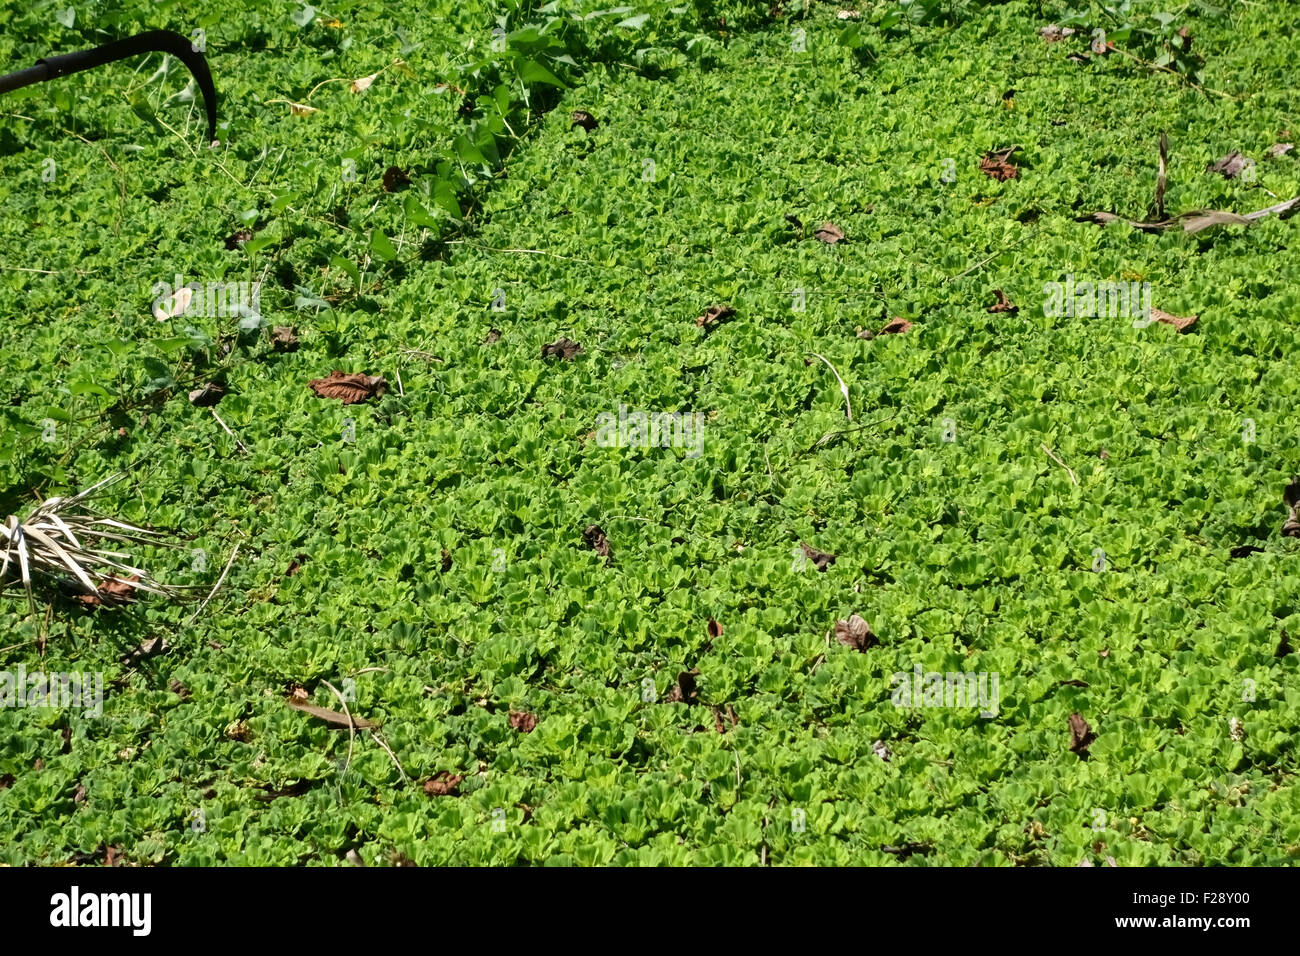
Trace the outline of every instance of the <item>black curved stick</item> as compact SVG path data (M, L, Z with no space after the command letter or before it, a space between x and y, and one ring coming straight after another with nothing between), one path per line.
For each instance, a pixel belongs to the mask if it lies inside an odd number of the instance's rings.
M195 49L189 39L173 31L157 30L116 41L89 50L43 58L33 67L0 77L0 94L33 84L95 67L136 55L153 52L161 52L173 55L187 66L200 88L203 95L208 125L208 141L216 139L217 109L216 93L209 68L203 55Z

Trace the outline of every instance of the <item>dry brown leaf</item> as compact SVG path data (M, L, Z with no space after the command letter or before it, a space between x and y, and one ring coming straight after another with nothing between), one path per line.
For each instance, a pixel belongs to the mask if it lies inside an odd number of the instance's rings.
M913 323L906 319L899 317L893 317L886 325L882 327L878 334L882 335L889 334L902 334L908 331L913 327Z
M866 620L856 614L852 614L847 620L838 620L835 625L835 638L840 644L861 652L880 643Z
M576 127L582 127L586 132L591 132L598 128L599 124L598 120L589 112L584 110L574 110L571 114L571 130Z
M566 360L571 360L579 353L583 351L583 347L578 343L564 336L554 342L543 346L541 352L542 358L560 358Z
M1281 532L1284 536L1293 537L1300 537L1300 476L1296 476L1284 489L1284 504L1289 508L1289 515L1282 528Z
M458 787L464 779L462 775L451 774L447 771L439 771L424 783L425 793L430 796L458 796Z
M519 712L511 710L509 713L509 724L512 729L525 734L530 733L534 730L537 724L537 717L533 714L526 712Z
M192 302L195 290L188 285L174 291L171 296L157 304L153 309L153 315L159 322L182 315L186 313Z
M297 351L300 343L293 326L275 326L272 331L271 341L274 351L285 353Z
M707 624L707 632L710 638L716 638L721 636L724 631L723 625L711 616Z
M1008 161L1010 156L1020 150L1020 146L1012 146L1001 150L990 151L984 154L979 163L980 170L992 178L1000 182L1019 178L1019 168Z
M354 404L362 402L372 397L382 396L388 387L386 381L381 377L357 373L348 374L334 369L327 378L312 380L307 385L321 398L340 400L344 404Z
M731 306L725 305L713 305L708 307L703 314L696 318L697 327L711 327L734 315L735 311Z
M592 524L583 531L583 538L588 547L605 559L606 566L612 565L612 554L610 544L604 532L598 525Z
M93 593L78 594L76 600L88 607L110 607L135 602L135 589L131 582L137 582L141 579L136 575L132 575L124 579L114 578L108 578L97 585L97 590Z
M1252 163L1238 151L1235 150L1206 166L1206 172L1217 173L1229 180L1237 178Z
M683 702L689 705L698 703L698 687L696 679L699 673L698 667L691 670L680 672L674 685L663 700L669 703Z
M823 223L820 227L813 232L813 236L820 241L827 244L833 244L845 240L846 236L842 229L833 223L828 221Z
M1153 307L1150 310L1150 320L1157 322L1172 325L1180 332L1184 331L1198 320L1198 316L1179 317Z
M200 388L188 392L188 398L190 403L199 407L211 407L217 405L225 395L225 386L218 382L208 382Z
M370 75L353 80L350 85L351 93L358 94L366 91L381 74L382 71Z
M370 721L352 714L349 720L349 715L322 707L316 706L291 696L284 701L291 707L332 724L344 727L351 727L355 729L374 729L377 725Z
M824 572L828 566L836 561L836 555L818 551L801 541L800 546L805 557L814 564L819 572Z
M997 301L986 310L990 313L1010 313L1014 314L1018 312L1018 307L1011 302L1002 289L994 289L994 294Z
M1080 714L1076 712L1070 715L1068 721L1071 738L1070 750L1082 756L1087 754L1089 746L1096 738L1096 734L1092 732L1088 724Z

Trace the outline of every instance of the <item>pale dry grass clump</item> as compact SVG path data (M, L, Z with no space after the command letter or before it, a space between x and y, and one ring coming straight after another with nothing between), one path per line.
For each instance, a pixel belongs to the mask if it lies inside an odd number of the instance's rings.
M146 570L129 563L131 555L98 546L108 542L170 546L157 531L109 518L86 507L87 501L123 476L119 473L73 496L51 498L38 505L23 520L11 514L0 523L0 592L22 589L27 595L30 608L35 609L34 586L43 583L68 583L92 599L86 603L113 603L104 597L128 598L134 590L172 598L182 597L182 590L160 583Z

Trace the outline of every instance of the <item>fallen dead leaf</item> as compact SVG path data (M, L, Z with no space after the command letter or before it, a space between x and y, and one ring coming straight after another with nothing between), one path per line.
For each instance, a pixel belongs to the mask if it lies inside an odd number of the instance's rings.
M348 374L334 369L327 378L312 380L307 385L321 398L340 400L344 405L360 403L372 397L382 396L386 390L387 384L383 378L359 373Z
M560 358L566 360L571 360L579 353L583 351L583 347L578 343L564 336L554 342L543 346L541 352L542 358Z
M605 559L606 566L612 565L612 555L610 543L602 529L597 524L591 524L583 531L583 538L588 547Z
M381 74L377 72L367 76L355 79L351 82L350 87L352 93L357 94L364 92L368 89Z
M199 407L211 407L217 405L225 395L225 386L218 382L209 382L199 388L188 392L188 398L190 403Z
M156 320L163 321L185 314L193 300L194 290L191 286L186 286L176 290L167 298L157 303L153 309L153 314Z
M813 237L826 244L833 244L845 240L846 236L842 229L829 221L823 223L820 227L813 232Z
M275 326L272 331L271 341L273 349L278 352L287 353L296 351L299 347L300 343L293 326Z
M411 183L408 171L394 165L388 167L385 171L382 178L383 190L390 193Z
M1002 289L994 289L994 294L997 301L986 310L990 313L1010 313L1014 314L1018 312L1018 307L1011 302Z
M451 774L447 771L439 771L423 784L425 793L430 796L458 796L458 787L464 779L462 775Z
M375 723L355 715L349 715L326 708L313 705L290 695L285 701L290 707L332 724L344 727L351 727L357 729L372 729L376 727Z
M1070 750L1082 756L1087 755L1089 746L1096 738L1096 734L1092 732L1088 724L1080 714L1076 712L1070 715L1068 721L1071 738Z
M1150 310L1150 316L1151 320L1174 326L1180 332L1184 331L1197 321L1199 316L1179 317L1152 307Z
M710 638L715 638L720 637L724 631L723 627L715 618L709 617L707 625L707 632Z
M1284 489L1284 504L1289 508L1289 514L1281 529L1282 535L1292 537L1300 537L1300 476L1296 476Z
M530 733L534 730L537 724L537 717L533 714L526 712L519 712L511 710L509 713L509 723L512 729L525 734Z
M862 652L879 643L867 621L857 614L853 614L846 620L840 620L836 622L834 630L836 639L840 644L858 651Z
M664 698L664 702L671 703L683 702L689 705L698 703L698 687L696 679L699 673L698 667L687 671L679 672L676 682Z
M159 656L171 650L171 644L162 636L147 638L130 651L123 655L121 659L123 663L133 663L141 660Z
M1206 172L1218 173L1228 180L1238 178L1243 170L1252 163L1238 151L1234 151L1209 164L1205 168Z
M1271 158L1280 158L1289 152L1294 148L1294 144L1287 142L1285 143L1278 143L1269 148L1268 153Z
M698 327L711 327L734 315L735 311L730 305L711 305L695 320Z
M818 551L801 541L800 546L805 557L814 564L819 572L824 572L828 566L836 561L836 555Z
M135 598L135 589L132 583L140 580L137 575L132 575L124 579L109 578L98 584L97 589L94 593L77 594L77 601L88 607L107 607L118 606L134 602Z
M586 132L591 132L598 128L599 124L598 120L589 112L584 110L575 110L571 112L571 125L570 130L576 127L582 127Z
M997 181L1001 182L1019 178L1019 168L1009 161L1010 156L1022 148L1018 145L999 150L986 152L981 159L979 165L980 170Z
M1065 27L1063 28L1055 24L1049 24L1038 31L1041 37L1048 43L1056 43L1076 32L1073 28Z
M908 331L913 327L913 323L906 319L899 317L893 317L886 325L882 327L878 334L882 335L889 334L902 334Z

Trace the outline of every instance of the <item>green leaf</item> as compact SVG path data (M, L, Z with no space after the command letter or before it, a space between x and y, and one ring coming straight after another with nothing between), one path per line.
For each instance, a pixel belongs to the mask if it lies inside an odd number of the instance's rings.
M371 234L369 246L372 253L384 261L390 261L397 257L397 252L389 238L381 230L374 230Z
M330 264L334 267L342 271L351 279L356 290L360 290L362 278L361 273L356 264L349 259L339 255L333 255L330 260ZM373 236L372 238L372 249L373 247Z
M520 69L521 79L526 83L541 83L563 88L566 84L540 64L532 60L527 60Z

